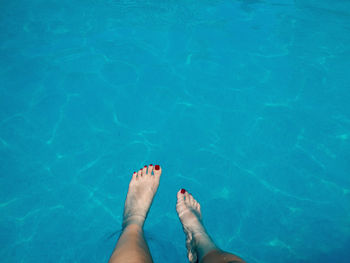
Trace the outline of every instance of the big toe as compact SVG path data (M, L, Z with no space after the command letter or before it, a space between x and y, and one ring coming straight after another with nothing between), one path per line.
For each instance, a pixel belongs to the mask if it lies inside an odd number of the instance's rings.
M177 212L181 218L182 213L187 209L187 204L186 206L185 200L184 189L182 189L178 191L177 196L177 201L176 208Z
M162 173L162 169L161 169L160 165L155 165L153 171L153 173L156 180L157 178L158 182Z

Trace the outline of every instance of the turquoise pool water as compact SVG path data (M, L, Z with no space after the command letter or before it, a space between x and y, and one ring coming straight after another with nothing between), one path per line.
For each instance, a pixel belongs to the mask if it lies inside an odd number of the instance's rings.
M14 0L0 2L0 152L0 262L12 263L63 262L107 262L118 236L125 197L132 171L150 163L161 164L163 171L160 187L147 220L145 229L155 263L168 262L186 262L185 238L175 210L176 192L181 188L187 189L201 203L204 221L214 241L223 249L236 253L251 263L296 263L349 262L350 226L350 3L346 1L280 1L274 0L206 1L143 1Z

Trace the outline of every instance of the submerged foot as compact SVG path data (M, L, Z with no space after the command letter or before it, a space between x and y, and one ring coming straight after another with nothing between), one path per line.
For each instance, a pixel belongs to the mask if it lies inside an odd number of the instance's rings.
M123 228L131 224L136 224L142 227L146 218L154 197L157 191L159 185L159 181L161 174L161 169L159 165L149 165L148 167L146 166L133 174L132 178L129 185L129 188L125 203L123 219Z
M202 223L202 217L200 209L200 204L194 199L192 195L187 192L182 188L177 194L177 200L176 209L180 220L183 226L184 231L186 235L186 245L188 254L189 262L194 263L198 262L199 256L197 252L198 245L199 245L197 241L200 239L206 239L207 235L204 227Z

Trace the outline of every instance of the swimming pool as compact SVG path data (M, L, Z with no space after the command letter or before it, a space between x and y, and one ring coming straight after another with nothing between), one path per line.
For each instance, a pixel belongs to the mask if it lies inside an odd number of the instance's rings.
M160 186L145 227L154 262L186 262L185 238L175 211L176 191L185 187L201 203L204 222L213 238L222 249L236 253L251 263L326 262L348 262L350 242L350 103L350 4L346 1L278 1L274 0L200 1L92 1L15 0L1 2L0 49L0 254L1 262L107 262L117 239L128 183L134 170L150 163L162 164L163 172Z

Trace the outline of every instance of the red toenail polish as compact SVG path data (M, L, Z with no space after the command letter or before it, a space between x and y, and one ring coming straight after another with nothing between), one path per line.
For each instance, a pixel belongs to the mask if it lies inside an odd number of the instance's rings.
M159 165L155 165L155 170L159 170L160 168L160 166Z
M145 168L147 168L146 164L144 167Z
M151 164L148 166L152 166L152 164Z
M187 191L185 189L181 189L181 194L183 194Z

